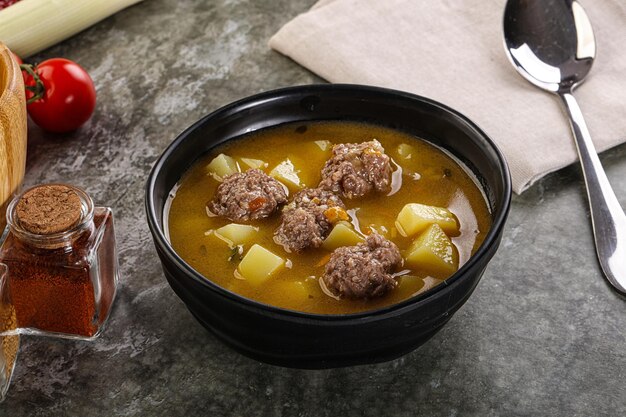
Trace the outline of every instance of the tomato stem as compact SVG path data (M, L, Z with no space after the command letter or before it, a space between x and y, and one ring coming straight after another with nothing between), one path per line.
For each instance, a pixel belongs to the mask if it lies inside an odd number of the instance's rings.
M32 103L38 100L43 98L45 93L45 88L43 83L41 79L34 69L34 66L30 64L21 64L20 68L33 78L35 85L31 86L27 86L24 88L34 94L33 96L27 100L27 105Z

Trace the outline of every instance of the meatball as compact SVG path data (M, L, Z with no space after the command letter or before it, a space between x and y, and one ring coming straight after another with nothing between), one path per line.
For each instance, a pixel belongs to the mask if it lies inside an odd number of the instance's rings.
M332 227L332 223L336 220L347 220L347 213L343 210L344 205L340 198L331 192L319 189L304 189L296 194L293 201L283 209L281 224L275 233L274 240L288 251L299 252L307 248L320 246Z
M213 213L227 218L234 221L243 221L254 220L267 217L277 210L280 205L287 202L287 194L283 185L260 170L252 169L242 173L236 173L226 176L219 186L213 199L207 205L208 209Z
M402 258L398 248L395 244L378 234L373 234L367 237L366 241L355 246L337 248L331 255L330 259L326 266L322 280L328 290L335 295L343 298L358 299L367 299L381 296L395 288L397 282L391 274L395 269L402 265Z
M376 140L355 144L338 144L333 147L333 156L326 163L322 169L320 187L337 193L346 198L351 199L364 196L373 191L380 192L388 192L391 186L391 178L392 170L389 157L385 154L382 145Z
M309 247L319 247L323 241L322 229L316 221L314 215L310 212L301 208L295 208L284 212L282 222L278 229L276 230L274 239L276 243L280 244L289 252L299 252Z

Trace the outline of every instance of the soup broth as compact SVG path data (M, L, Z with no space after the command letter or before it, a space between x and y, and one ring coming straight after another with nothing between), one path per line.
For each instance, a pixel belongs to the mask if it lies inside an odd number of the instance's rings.
M175 251L198 272L221 287L253 300L287 309L320 314L343 314L375 309L397 303L443 282L449 275L422 268L400 268L397 287L382 297L362 300L338 299L327 294L319 284L331 252L321 248L308 249L298 253L290 253L273 241L274 233L281 223L280 212L264 219L245 222L259 228L252 241L244 245L241 253L216 236L214 230L233 222L225 218L207 215L207 202L212 199L220 182L207 171L207 166L219 153L233 157L243 172L247 166L242 160L248 158L265 162L261 167L266 173L287 159L292 163L302 183L314 189L320 181L320 171L333 152L330 145L378 140L391 160L393 171L392 189L387 195L374 193L358 199L343 199L353 228L364 235L378 233L395 243L404 255L416 236L402 237L394 223L400 211L406 204L415 203L447 208L457 217L460 229L451 239L458 253L458 266L464 264L482 243L491 225L491 215L483 194L473 177L449 155L426 141L398 131L373 125L349 122L316 122L303 124L289 124L252 133L219 146L200 158L189 170L171 193L166 221L170 241ZM286 260L286 266L261 284L252 284L235 272L241 259L255 242ZM291 187L289 200L296 190Z

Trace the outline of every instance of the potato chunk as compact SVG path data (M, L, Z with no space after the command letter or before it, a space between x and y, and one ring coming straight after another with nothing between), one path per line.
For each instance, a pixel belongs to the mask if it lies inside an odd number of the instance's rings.
M254 285L258 285L262 284L285 265L285 260L266 249L258 244L254 244L248 251L239 264L237 269L242 278Z
M397 291L404 294L416 294L423 285L423 281L420 277L413 275L404 275L397 278L396 279L398 283L396 290Z
M322 244L322 247L327 250L331 251L339 247L348 246L353 246L365 240L363 236L353 229L350 223L342 221L337 223Z
M215 230L214 233L217 237L225 241L231 247L248 242L255 236L259 229L258 227L233 223L231 223Z
M456 248L440 226L436 223L429 226L410 246L405 254L405 264L411 268L428 271L439 277L446 277L452 275L458 268L458 252Z
M285 185L292 191L296 191L302 189L305 185L301 180L298 175L298 171L290 159L286 159L279 164L270 171L269 175L279 181Z
M275 286L285 299L291 300L295 303L300 303L309 298L316 295L320 291L315 292L314 286L306 280L288 281L283 281L277 280Z
M231 157L224 154L220 154L212 160L206 167L207 171L214 176L215 180L221 181L225 177L229 175L234 173L239 172L239 167L236 161Z
M268 167L268 163L262 160L249 158L240 158L242 165L248 169L260 169L262 170Z
M459 231L459 225L456 216L448 210L444 208L415 203L411 203L404 206L398 215L395 222L395 226L402 236L412 236L421 232L432 224L438 224L448 235L456 235Z

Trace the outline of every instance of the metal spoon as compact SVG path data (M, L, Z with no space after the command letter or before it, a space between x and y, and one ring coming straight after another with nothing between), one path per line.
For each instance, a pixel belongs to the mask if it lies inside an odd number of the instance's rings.
M598 259L607 280L619 293L626 296L626 217L611 187L601 164L579 107L572 93L575 87L582 83L592 66L596 51L595 40L591 24L583 8L577 0L508 0L504 15L504 37L507 54L517 71L531 83L559 96L569 118L585 180Z

